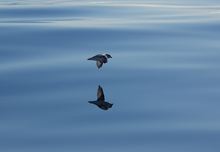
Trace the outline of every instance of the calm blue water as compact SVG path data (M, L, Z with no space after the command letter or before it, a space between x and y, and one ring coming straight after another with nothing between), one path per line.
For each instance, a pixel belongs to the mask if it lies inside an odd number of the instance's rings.
M220 42L220 2L216 0L201 0L187 1L175 0L159 1L145 0L97 1L49 0L45 1L29 0L1 0L0 5L0 152L7 152L111 152L138 152L220 152ZM112 108L105 111L87 102L95 99L98 85L103 87L107 101L114 104ZM113 58L99 70L96 67L95 62L87 61L87 58L99 53L110 53Z

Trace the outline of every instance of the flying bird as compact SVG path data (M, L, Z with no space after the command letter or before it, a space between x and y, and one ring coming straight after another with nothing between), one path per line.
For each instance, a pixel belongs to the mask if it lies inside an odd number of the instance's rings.
M107 110L112 107L113 104L105 101L105 98L103 90L101 86L99 84L97 92L97 100L95 101L88 101L89 103L94 104L99 107L99 108L103 110Z
M97 64L98 69L102 67L102 65L108 62L108 58L112 58L112 56L108 54L100 54L96 55L90 58L87 59L90 60L96 61L96 66Z

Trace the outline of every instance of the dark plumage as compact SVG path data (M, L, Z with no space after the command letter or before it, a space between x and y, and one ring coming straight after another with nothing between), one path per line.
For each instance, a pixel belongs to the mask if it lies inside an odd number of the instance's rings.
M110 103L105 101L105 98L103 90L101 86L99 84L97 92L97 100L95 101L88 101L89 103L94 104L99 107L99 108L103 110L107 110L112 107L113 104Z
M111 55L107 54L100 54L96 55L90 58L87 59L90 60L96 61L96 66L97 64L98 69L102 67L102 65L108 62L108 58L112 58Z

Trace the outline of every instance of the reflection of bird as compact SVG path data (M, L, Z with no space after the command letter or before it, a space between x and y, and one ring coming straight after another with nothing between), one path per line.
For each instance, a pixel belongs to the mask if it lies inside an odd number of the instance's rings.
M105 98L103 90L101 86L99 84L97 92L97 100L95 101L88 101L89 103L97 105L98 107L104 110L107 110L112 107L113 104L110 103L105 101Z
M97 64L98 69L102 67L103 63L107 63L108 62L108 58L112 58L111 55L107 54L100 54L96 55L90 58L88 58L88 60L92 60L96 61L96 66Z

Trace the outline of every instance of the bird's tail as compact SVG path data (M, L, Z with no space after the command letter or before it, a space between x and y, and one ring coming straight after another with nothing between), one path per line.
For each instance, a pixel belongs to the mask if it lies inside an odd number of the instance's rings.
M95 103L96 101L88 101L88 103L96 104Z
M95 60L95 58L93 57L89 58L86 60Z

